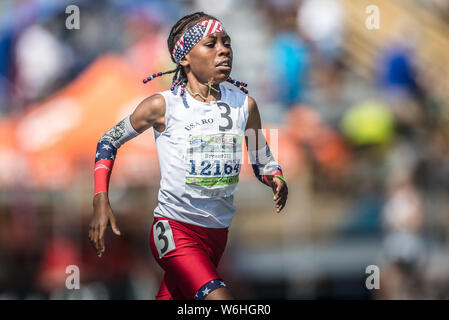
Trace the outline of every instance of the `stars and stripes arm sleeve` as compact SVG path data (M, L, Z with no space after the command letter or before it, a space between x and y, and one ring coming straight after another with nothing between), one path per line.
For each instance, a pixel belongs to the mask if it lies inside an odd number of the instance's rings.
M269 185L266 175L273 175L278 177L285 181L280 165L276 162L270 151L268 144L266 143L264 147L257 150L248 150L251 165L254 173L258 180L267 185Z
M98 140L96 151L94 173L94 195L95 195L101 192L108 192L110 176L111 176L112 170L117 153L118 148L123 144L140 134L132 126L130 120L130 116L128 116L107 132Z

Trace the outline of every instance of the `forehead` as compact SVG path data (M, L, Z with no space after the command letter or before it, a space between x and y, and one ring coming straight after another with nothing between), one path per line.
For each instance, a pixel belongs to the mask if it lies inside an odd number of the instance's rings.
M210 34L203 38L202 40L206 41L207 40L214 40L220 38L223 40L229 40L231 39L229 35L226 33L222 32L218 32L216 33Z

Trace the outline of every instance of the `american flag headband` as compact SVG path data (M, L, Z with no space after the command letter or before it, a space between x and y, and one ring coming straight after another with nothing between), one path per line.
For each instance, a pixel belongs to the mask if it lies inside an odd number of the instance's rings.
M205 37L212 33L221 32L226 33L221 22L213 19L205 20L189 28L179 39L176 43L172 52L173 57L178 64L182 58L200 41Z
M175 45L173 50L172 55L178 66L180 61L197 43L210 34L218 32L226 33L221 23L214 19L209 19L196 24L188 29L180 38ZM143 80L143 84L163 75L175 72L170 89L174 93L176 87L180 86L180 95L184 96L186 81L178 77L179 68L165 72L157 72ZM247 85L246 83L228 77L226 81L234 85L246 94L248 94Z

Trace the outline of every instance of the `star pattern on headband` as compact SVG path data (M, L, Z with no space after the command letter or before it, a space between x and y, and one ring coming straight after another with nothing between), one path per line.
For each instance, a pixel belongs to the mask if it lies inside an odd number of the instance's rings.
M178 40L177 48L175 48L175 60L180 61L193 47L196 44L202 39L204 35L206 30L206 26L200 25L197 24L188 29L179 42Z
M180 38L175 45L172 54L177 64L202 38L208 35L217 32L221 32L226 33L221 22L213 19L208 19L210 20L205 20L189 28Z

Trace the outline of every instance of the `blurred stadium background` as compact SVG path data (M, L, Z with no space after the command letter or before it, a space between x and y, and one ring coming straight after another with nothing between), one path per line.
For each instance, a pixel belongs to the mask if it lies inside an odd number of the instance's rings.
M99 260L88 242L87 227L92 213L93 163L98 137L131 112L144 97L169 87L170 76L144 85L140 81L147 75L173 67L165 44L170 28L182 15L202 10L221 19L232 38L234 51L233 77L249 83L250 94L257 99L265 129L279 129L279 159L289 183L289 202L280 216L274 210L270 190L258 182L245 166L235 201L238 210L231 227L228 246L219 269L237 299L449 299L449 151L449 38L449 0L300 0L218 0L103 0L99 1L31 0L1 0L0 9L0 299L153 299L163 273L149 252L148 238L160 177L152 129L121 147L111 180L110 200L123 236L119 238L107 231L105 256ZM66 290L67 265L78 265L81 277L81 290ZM72 3L80 8L80 30L66 29L66 7ZM380 267L380 290L368 290L365 285L367 265ZM366 10L371 4L379 7L380 29L370 30L364 25L370 14Z

